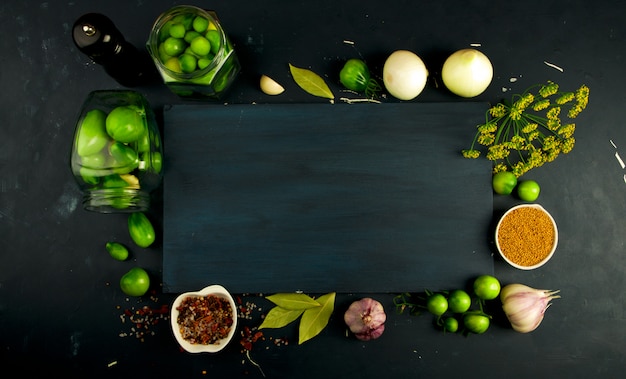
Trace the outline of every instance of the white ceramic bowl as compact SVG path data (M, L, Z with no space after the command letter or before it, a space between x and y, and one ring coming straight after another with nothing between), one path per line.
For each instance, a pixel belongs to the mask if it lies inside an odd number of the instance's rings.
M497 224L495 234L495 241L498 251L503 259L513 267L523 270L532 270L540 267L550 260L556 250L558 242L558 229L555 221L551 214L538 204L522 204L513 207L506 211ZM503 221L515 210L520 209L521 208L533 208L542 211L549 219L554 231L554 240L550 250L546 257L537 263L532 265L527 265L525 266L515 262L508 258L503 252L503 248L500 243L499 236ZM529 246L527 250L531 253L532 248Z
M222 286L218 285L212 285L206 287L199 291L195 292L187 292L180 295L175 299L171 307L171 325L175 338L182 348L191 353L199 353L203 352L214 353L218 352L225 348L232 339L235 333L237 326L237 308L234 300L230 293ZM224 339L220 340L219 344L193 344L184 339L180 333L179 326L177 321L179 313L177 309L185 298L192 296L205 296L211 294L224 298L228 300L232 309L233 322L228 336Z

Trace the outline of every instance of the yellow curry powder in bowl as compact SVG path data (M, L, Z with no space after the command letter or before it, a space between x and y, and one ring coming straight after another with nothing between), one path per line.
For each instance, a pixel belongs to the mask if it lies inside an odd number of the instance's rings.
M556 223L551 215L541 206L537 204L522 204L511 208L501 218L496 227L496 246L503 259L514 267L524 270L531 270L542 266L551 258L555 251L558 243L558 232Z

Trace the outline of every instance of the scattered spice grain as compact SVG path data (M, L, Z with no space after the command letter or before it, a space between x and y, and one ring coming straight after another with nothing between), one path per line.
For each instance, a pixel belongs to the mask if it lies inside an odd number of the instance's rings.
M544 260L550 253L554 245L556 236L554 226L549 216L541 209L530 207L522 207L513 210L506 215L501 222L497 237L500 248L504 256L512 262L518 265L526 267L532 266L537 264Z

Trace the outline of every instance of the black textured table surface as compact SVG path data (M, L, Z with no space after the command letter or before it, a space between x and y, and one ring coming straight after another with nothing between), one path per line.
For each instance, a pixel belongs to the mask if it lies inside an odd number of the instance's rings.
M335 93L342 93L336 76L346 58L363 57L377 76L387 56L396 49L410 49L422 57L432 74L424 92L412 102L495 102L550 79L570 91L586 83L591 91L589 106L577 120L575 150L524 176L542 184L539 202L553 214L559 226L559 247L551 262L535 271L519 271L494 257L494 273L504 284L519 282L538 288L560 289L562 298L555 301L538 330L525 335L512 331L496 306L491 328L483 335L449 335L433 328L431 317L394 313L392 293L339 293L328 327L316 338L297 346L297 331L292 327L268 331L246 355L238 339L217 355L191 355L180 350L172 335L167 318L158 312L170 305L176 294L162 292L163 254L162 236L148 249L132 248L130 261L114 262L103 248L107 241L116 240L130 244L124 215L91 213L82 209L82 196L69 169L69 155L78 111L91 90L123 88L73 46L70 29L78 17L91 11L108 15L131 43L143 48L155 18L174 4L166 1L25 2L9 0L0 5L3 33L0 108L0 362L29 376L57 373L70 377L128 377L135 375L162 377L208 377L212 375L259 378L328 377L521 377L618 378L625 366L626 340L624 306L625 172L619 155L626 155L626 134L623 117L626 47L625 4L617 1L571 2L396 1L383 4L375 1L256 2L234 1L195 2L217 12L241 60L243 70L221 104L295 104L328 102L303 92L291 79L287 63L312 69L323 76ZM495 75L487 92L467 101L448 93L437 79L442 63L451 52L474 45L492 59ZM381 338L364 344L347 335L341 315L353 300L369 295L382 302L388 313L387 329ZM119 290L119 277L135 264L148 269L154 284L149 296L129 298ZM258 293L236 294L248 311L240 323L241 332L258 325L271 304ZM133 89L145 95L161 120L165 105L190 103L173 95L163 84L157 83ZM286 87L285 94L271 98L258 90L259 75L268 74ZM149 214L159 234L163 229L163 190L157 190ZM509 197L494 196L494 219L519 200ZM376 106L336 102L335 107ZM140 319L138 311L152 309L153 313ZM388 96L383 102L400 102Z

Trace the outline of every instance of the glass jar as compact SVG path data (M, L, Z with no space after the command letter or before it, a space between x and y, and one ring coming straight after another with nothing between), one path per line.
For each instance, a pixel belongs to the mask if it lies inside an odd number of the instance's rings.
M86 210L104 213L145 211L149 208L151 192L161 184L162 174L162 143L154 114L146 99L139 93L129 90L101 90L90 93L82 106L76 125L70 160L71 169L78 184L84 194L83 205Z
M147 49L151 56L164 82L171 90L180 97L197 99L212 98L219 99L234 81L241 68L240 64L232 45L221 26L215 13L194 6L182 5L173 7L160 15L153 26L147 45Z

